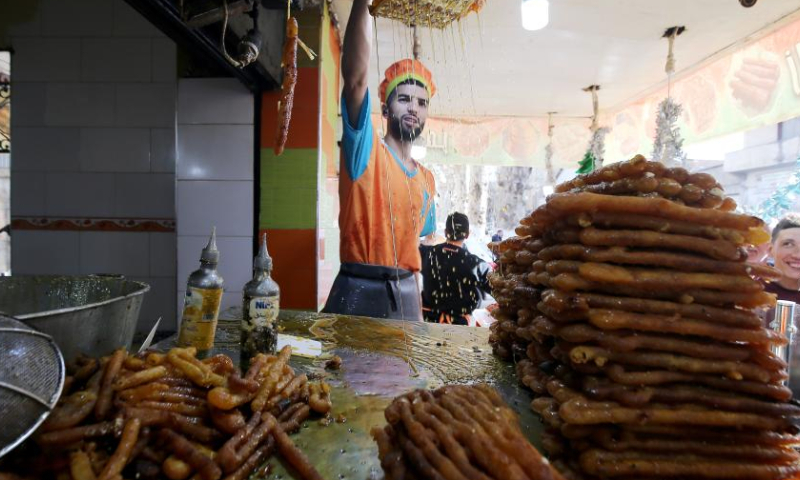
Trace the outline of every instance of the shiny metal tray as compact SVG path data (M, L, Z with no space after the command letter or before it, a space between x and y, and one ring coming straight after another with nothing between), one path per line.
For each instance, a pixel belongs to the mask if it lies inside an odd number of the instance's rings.
M293 438L326 479L351 479L382 478L376 445L368 433L373 426L385 425L383 411L395 396L416 388L437 388L445 384L486 382L497 388L508 403L519 415L523 430L533 444L539 446L543 427L539 419L530 409L531 393L520 386L516 378L513 365L499 360L490 352L487 329L413 322L388 321L357 317L282 311L279 318L286 334L315 338L323 342L325 353L339 355L344 360L341 369L333 372L324 370L324 361L292 357L291 364L295 369L318 375L327 375L326 379L332 386L333 418L341 416L344 422L334 422L325 427L317 421L310 421ZM209 354L224 353L238 361L239 335L237 313L229 311L221 315L214 348ZM270 479L294 478L284 466L273 459ZM174 337L157 344L153 347L164 351L174 346ZM414 368L410 368L406 358L411 358Z

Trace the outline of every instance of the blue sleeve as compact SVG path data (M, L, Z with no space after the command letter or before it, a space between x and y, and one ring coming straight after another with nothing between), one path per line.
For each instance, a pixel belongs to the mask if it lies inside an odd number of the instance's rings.
M435 232L436 228L436 220L435 205L435 201L431 200L431 205L429 209L428 213L425 218L425 222L420 236L426 236L430 234ZM428 201L428 193L424 191L424 206Z
M343 157L346 169L350 177L353 181L357 180L364 172L367 168L372 147L373 135L373 128L369 116L370 108L370 99L369 90L366 90L365 97L362 106L357 118L356 127L353 127L347 109L347 105L343 97L341 103L343 130L342 146L344 154Z

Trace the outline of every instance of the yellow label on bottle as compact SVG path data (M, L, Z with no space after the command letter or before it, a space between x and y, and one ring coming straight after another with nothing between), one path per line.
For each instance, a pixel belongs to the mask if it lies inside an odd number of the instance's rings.
M182 346L193 346L200 350L207 350L213 347L223 289L208 289L189 287L186 292L178 343Z
M279 295L271 297L255 297L250 300L248 311L249 321L254 327L261 328L269 326L272 327L279 313Z

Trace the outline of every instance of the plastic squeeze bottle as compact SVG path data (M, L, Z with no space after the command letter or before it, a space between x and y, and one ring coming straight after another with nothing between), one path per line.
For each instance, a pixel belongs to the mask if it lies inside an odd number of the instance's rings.
M188 279L181 324L179 333L178 344L185 347L191 346L195 347L200 351L212 349L214 341L223 290L223 279L216 270L219 259L219 252L216 245L215 227L207 244L202 251L200 262L200 268L191 273Z
M243 313L241 327L241 365L247 365L250 359L258 353L275 354L277 345L277 319L279 311L279 300L280 292L278 284L271 278L272 260L267 251L266 235L263 235L258 255L254 258L254 271L253 278L243 288Z

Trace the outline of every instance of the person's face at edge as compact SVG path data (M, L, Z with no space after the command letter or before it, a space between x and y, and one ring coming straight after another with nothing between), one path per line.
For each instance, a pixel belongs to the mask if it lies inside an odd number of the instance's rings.
M388 121L389 131L393 138L402 141L412 141L421 135L428 115L428 92L424 87L414 84L403 84L398 86L389 97L384 114Z
M785 279L797 282L800 278L800 228L789 228L779 232L777 236L771 244L771 252L775 262L775 267L780 270Z

